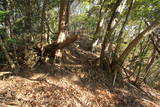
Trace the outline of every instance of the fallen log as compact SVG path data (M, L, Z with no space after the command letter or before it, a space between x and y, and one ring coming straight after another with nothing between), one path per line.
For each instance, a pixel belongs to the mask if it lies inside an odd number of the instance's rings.
M46 57L46 56L50 57L54 59L55 58L55 54L58 49L62 49L68 46L74 42L79 38L79 35L72 35L74 36L67 37L65 41L64 39L64 41L59 43L55 42L54 42L51 44L44 46L43 51L43 56Z

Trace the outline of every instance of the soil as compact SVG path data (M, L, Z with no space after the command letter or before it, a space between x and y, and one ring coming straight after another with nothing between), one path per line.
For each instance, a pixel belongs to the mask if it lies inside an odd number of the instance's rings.
M123 84L117 81L114 87L112 84L112 80L108 74L104 71L100 69L96 66L94 60L95 62L99 54L95 54L86 49L89 47L82 45L82 41L86 40L85 36L80 38L80 39L70 46L63 50L63 54L62 63L56 63L53 65L49 64L45 64L32 68L25 69L16 75L15 75L8 71L4 72L0 72L0 107L160 107L160 94L154 89L144 84L138 87L137 87L130 83L126 81L123 82Z

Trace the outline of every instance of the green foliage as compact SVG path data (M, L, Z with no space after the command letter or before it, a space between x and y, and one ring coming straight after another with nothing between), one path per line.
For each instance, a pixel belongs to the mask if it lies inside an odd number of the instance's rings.
M106 0L104 4L104 7L110 10L111 9L113 9L115 5L116 0Z
M1 11L0 9L0 19L3 19L6 14L8 14L8 12L6 11Z
M81 3L88 4L92 2L92 0L79 0Z
M20 46L24 45L24 42L22 40L14 39L16 38L11 38L7 40L7 44L15 45L19 45Z
M95 27L97 23L98 19L96 16L90 16L89 18L87 14L82 14L75 16L73 19L73 23L71 24L76 25L80 25L81 24L83 28L87 30L88 29L92 28L93 30L97 27Z
M4 37L6 34L5 30L2 26L2 28L0 28L0 35Z
M160 16L159 12L160 14L160 7L159 9L160 5L160 1L158 0L137 0L134 5L132 13L132 19L136 19L137 20L141 17L146 17L152 19L153 17L157 17Z
M50 25L50 26L53 31L54 32L58 31L58 25L57 27L58 23L58 20L57 22L58 16L58 11L55 9L51 9L53 10L49 10L48 12L49 18L48 16L48 21Z
M50 4L48 7L53 8L54 7L58 7L60 2L60 0L49 0Z
M4 11L1 11L0 9L0 22L3 22L5 17L5 14L6 16L8 12ZM0 24L0 34L3 38L5 35L5 30L3 26L3 25Z
M51 36L51 40L54 40L55 41L57 37L57 35L56 34L52 34Z
M4 22L4 20L5 16L9 13L6 11L1 11L0 9L0 22ZM1 27L1 23L0 25ZM0 32L1 34L1 30ZM0 27L0 29L1 29L1 28Z
M75 16L73 19L73 23L76 23L85 21L86 18L87 20L87 14L82 14Z

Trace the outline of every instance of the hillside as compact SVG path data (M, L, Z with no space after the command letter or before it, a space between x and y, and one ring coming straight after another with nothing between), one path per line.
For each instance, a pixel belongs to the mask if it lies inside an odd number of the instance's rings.
M85 40L89 41L87 37L82 37L73 44L63 50L64 54L63 62L60 64L56 63L53 67L49 64L43 64L33 68L24 69L24 71L15 75L10 72L1 72L0 89L0 106L3 107L160 107L160 94L154 89L142 83L141 86L135 86L127 81L119 82L117 81L114 88L112 84L112 80L108 74L104 71L95 66L93 62L97 58L98 54L94 54L86 49L88 44L81 43Z

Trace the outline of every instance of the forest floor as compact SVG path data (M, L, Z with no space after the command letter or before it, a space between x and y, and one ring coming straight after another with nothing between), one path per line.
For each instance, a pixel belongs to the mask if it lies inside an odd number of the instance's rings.
M59 64L55 64L54 66L47 64L42 65L31 69L26 69L21 73L17 75L14 75L8 72L1 72L0 77L0 107L160 107L160 93L148 86L143 83L139 88L127 82L121 83L116 83L114 87L112 86L112 82L109 75L108 75L103 71L98 68L94 68L95 64L91 61L96 59L98 54L94 54L86 49L88 44L83 43L82 41L86 40L85 36L81 42L81 40L77 41L73 44L65 49L64 50L64 56L63 63Z

